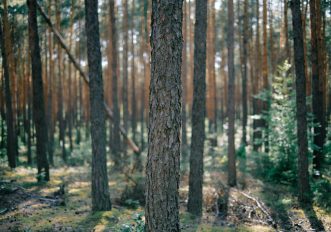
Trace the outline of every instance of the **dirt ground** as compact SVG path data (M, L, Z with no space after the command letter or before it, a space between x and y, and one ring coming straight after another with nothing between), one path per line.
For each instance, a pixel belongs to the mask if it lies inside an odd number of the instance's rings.
M127 207L120 204L121 194L130 182L125 175L110 173L110 187L113 204L113 211L91 213L90 204L90 169L87 165L77 167L53 168L51 172L51 182L42 184L36 183L35 174L37 170L28 168L17 168L14 172L1 166L0 178L1 182L0 201L0 231L139 231L138 223L143 223L143 208L140 206L136 208ZM187 174L182 174L180 189L180 214L182 231L307 231L331 231L331 215L314 206L301 209L294 196L284 193L288 192L285 186L263 184L260 180L253 178L249 175L245 175L245 179L239 178L239 187L227 189L224 184L226 179L225 172L218 168L212 167L205 171L204 196L204 212L202 218L195 218L186 212L186 207L188 188L188 179ZM141 221L136 219L141 217Z

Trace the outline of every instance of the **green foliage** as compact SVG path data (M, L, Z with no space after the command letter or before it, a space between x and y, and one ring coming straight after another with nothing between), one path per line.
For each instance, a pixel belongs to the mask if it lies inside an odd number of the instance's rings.
M145 230L145 223L143 219L143 215L142 213L138 213L133 216L133 223L131 223L123 224L121 230L119 231L124 232L144 232Z
M322 178L312 182L312 186L313 198L314 202L319 206L325 209L330 212L331 210L331 199L330 195L331 191L331 184L329 180Z
M286 61L283 65L278 67L277 73L274 77L272 83L272 89L270 95L270 111L261 117L268 122L269 146L269 154L264 153L259 154L258 161L260 165L258 165L258 173L269 181L292 183L296 183L297 179L297 140L296 107L295 91L293 88L294 84L292 75L288 75L290 66ZM314 148L311 134L308 130L308 141L310 148ZM268 93L262 93L257 97L262 100L267 100ZM308 116L309 126L312 118ZM312 149L310 149L308 154L310 154Z

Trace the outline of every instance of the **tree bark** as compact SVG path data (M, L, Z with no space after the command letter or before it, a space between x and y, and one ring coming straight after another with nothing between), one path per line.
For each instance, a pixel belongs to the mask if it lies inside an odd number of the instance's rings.
M49 166L47 156L48 136L45 109L43 89L42 70L41 58L40 53L39 40L37 20L37 4L36 0L28 0L27 3L29 10L29 15L28 19L29 25L29 43L31 60L32 74L33 105L33 116L35 124L36 131L37 147L37 156L38 181L43 181L41 180L49 181Z
M229 74L228 87L227 107L228 113L228 155L228 182L229 186L236 186L236 165L235 142L235 95L234 97L235 91L235 80L234 57L234 15L233 0L228 0L228 30L227 35L228 57L228 76Z
M191 143L190 166L189 181L188 208L188 212L200 216L202 213L202 205L203 167L203 158L205 135L205 122L204 124L206 113L206 41L207 19L207 1L203 0L196 0L196 16L194 42L194 73L193 77L194 81L192 115L192 132Z
M314 173L318 176L321 169L323 158L323 148L325 140L326 134L325 106L324 89L324 62L322 56L322 35L321 26L322 28L321 19L321 15L320 0L310 0L310 7L311 29L311 35L312 77L312 95L314 122L314 143L318 148L313 150L313 163L314 169L318 173Z
M148 138L149 142L146 175L146 205L145 209L146 223L146 231L159 232L176 231L180 231L179 216L179 197L178 193L179 183L181 114L181 74L182 52L182 5L183 1L163 0L152 0L152 29L151 40L152 54L150 93L149 134Z
M106 135L105 126L104 100L103 85L101 59L101 51L99 30L98 9L98 0L85 0L86 29L87 41L88 69L89 68L90 105L91 123L92 153L92 210L96 211L107 210L111 210L111 203L110 199L108 181L106 161L106 146L105 139Z
M307 202L310 200L309 197L310 189L309 185L308 162L308 152L307 129L307 117L306 94L306 86L305 67L303 62L304 58L304 48L302 28L302 20L301 15L300 0L292 0L291 4L292 16L294 47L295 70L296 74L296 108L297 126L298 148L298 172L299 200L302 202Z
M2 67L4 70L4 83L5 97L6 113L5 113L7 132L7 139L6 141L8 164L10 168L16 168L16 159L15 134L15 130L13 113L12 104L12 95L10 83L9 70L8 62L6 54L7 54L4 38L9 35L4 34L3 30L2 29L2 20L0 17L0 38L2 58Z

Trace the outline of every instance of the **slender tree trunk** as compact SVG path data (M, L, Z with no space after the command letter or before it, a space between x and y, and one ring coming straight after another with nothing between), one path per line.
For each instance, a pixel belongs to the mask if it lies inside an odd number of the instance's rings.
M248 69L247 65L248 51L248 41L249 37L248 30L248 16L249 18L248 11L248 0L244 0L244 13L243 34L243 66L242 87L242 112L243 110L242 125L243 131L242 138L242 142L245 147L247 143L247 129L246 131L247 125L247 117L248 113L247 100L247 83Z
M131 116L132 136L134 142L136 143L137 119L137 112L136 103L137 105L136 96L136 89L135 62L135 46L134 41L135 25L134 20L135 20L134 16L135 12L135 0L132 0L131 19L131 47L132 51L131 68L131 78L132 84L131 89L132 87L131 104L131 110L132 108Z
M124 0L123 3L124 12L123 15L123 43L124 41L123 48L123 76L122 89L122 93L123 121L123 125L125 130L128 131L129 112L128 101L128 41L129 28L128 15L128 0ZM126 163L127 157L127 147L126 143L122 143L123 147L122 146L124 158L124 163Z
M38 177L38 181L43 181L41 180L49 181L49 167L47 157L48 142L48 138L46 118L44 100L42 74L42 68L40 52L37 19L37 4L36 0L28 0L27 2L29 10L29 43L31 59L32 75L33 102L33 116L35 124L36 129L37 149L37 159Z
M263 85L263 89L266 93L266 100L264 100L263 105L263 112L262 113L267 115L269 112L269 93L268 66L268 58L267 37L267 0L263 0L263 45L262 66L262 71ZM269 134L268 130L269 130L268 124L268 120L267 119L263 119L264 135L264 149L267 154L269 150Z
M187 14L187 5L186 1L184 1L183 6L183 28L182 26L183 40L182 61L182 67L181 71L183 91L182 94L182 121L181 142L181 146L182 162L181 162L183 170L186 171L188 161L187 140L187 123L186 119L187 117L186 108L186 104L187 82L187 22L186 18Z
M16 151L15 142L15 132L14 121L12 105L12 95L10 83L9 70L8 62L6 54L7 54L4 38L10 35L5 35L2 29L2 20L0 17L0 39L2 55L2 66L4 70L4 82L6 110L6 115L7 137L7 152L8 164L10 168L15 168L16 166L16 154L15 149Z
M319 176L318 172L322 170L321 169L323 158L323 148L325 140L326 134L325 108L324 93L324 74L322 71L324 68L323 58L321 56L322 52L321 25L321 17L320 13L321 9L319 0L310 0L310 7L311 29L311 45L312 67L312 94L314 122L314 143L318 148L313 151L313 166L316 171L315 175Z
M182 5L183 1L161 0L152 0L152 29L151 40L152 54L150 96L149 131L149 139L148 158L146 172L146 205L145 209L146 225L146 231L153 232L180 231L179 216L179 196L178 192L179 184L181 113L181 74L182 52Z
M105 123L104 98L101 59L101 55L98 13L98 0L85 0L86 29L87 41L87 52L88 58L90 97L91 128L92 148L92 210L96 211L105 210L111 210L111 205L109 191L107 171L106 160L106 147L105 136L106 138Z
M111 65L112 73L112 99L114 118L112 132L112 148L114 165L115 169L119 169L121 165L120 148L121 145L120 140L120 115L118 103L118 87L117 62L118 58L117 49L117 32L116 28L115 5L115 0L109 0L110 8L110 22L111 36L110 40L112 44L111 46L112 50L111 52L112 56L112 61Z
M227 35L228 57L228 70L229 76L228 87L227 110L229 126L228 127L228 182L229 186L236 186L236 165L235 142L235 95L234 97L235 91L235 80L234 57L234 15L233 0L228 0L228 30Z
M203 167L203 158L205 134L205 122L204 124L206 113L206 41L207 19L207 1L203 0L196 0L196 17L194 41L194 83L192 113L192 132L191 143L190 166L189 181L188 208L188 212L200 216L202 213L202 205Z
M292 0L291 4L292 16L292 22L294 30L293 32L294 46L295 71L296 73L296 96L297 126L298 148L298 172L299 200L302 202L307 202L310 200L309 197L310 189L309 185L308 162L308 152L307 129L307 117L306 94L306 84L305 69L303 61L304 59L304 48L302 26L301 10L300 5L300 0Z

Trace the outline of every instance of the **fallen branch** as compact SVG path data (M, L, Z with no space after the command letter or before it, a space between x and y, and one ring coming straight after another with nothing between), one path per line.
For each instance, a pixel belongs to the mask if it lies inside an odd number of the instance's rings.
M74 67L78 70L80 74L83 78L86 84L89 85L89 79L88 77L83 70L70 51L70 50L66 45L64 40L61 35L54 26L50 19L42 8L38 2L37 3L37 7L40 13L54 34L62 48L64 49L68 56L70 61L73 63ZM122 135L126 140L129 146L135 153L139 153L140 151L139 147L129 138L126 131L124 127L120 126L120 132ZM107 115L110 119L112 122L114 120L113 113L109 106L108 106L106 102L104 102L105 110L107 114Z
M237 190L238 192L247 198L255 202L259 209L267 216L269 224L270 223L275 229L277 226L277 225L271 216L268 212L259 201L255 198L249 195L248 194L241 191Z

